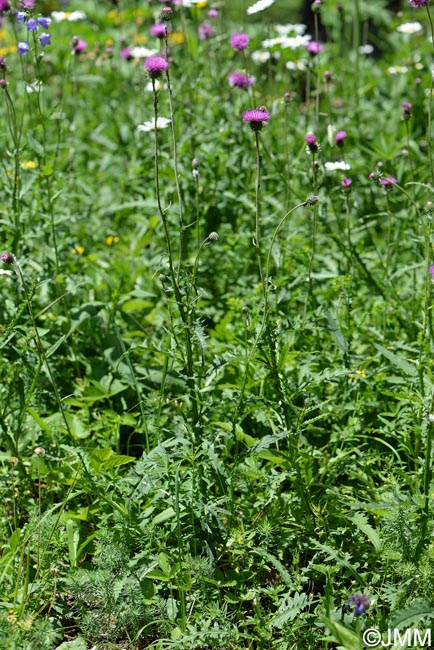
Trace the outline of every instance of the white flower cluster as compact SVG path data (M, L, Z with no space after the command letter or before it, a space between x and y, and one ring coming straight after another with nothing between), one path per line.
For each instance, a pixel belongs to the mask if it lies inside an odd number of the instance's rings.
M258 0L258 1L249 7L247 9L247 14L250 15L257 13L264 10L274 4L274 0Z
M65 21L74 22L86 19L86 14L81 11L63 12L65 11L53 11L51 14L52 19L56 22L60 22Z

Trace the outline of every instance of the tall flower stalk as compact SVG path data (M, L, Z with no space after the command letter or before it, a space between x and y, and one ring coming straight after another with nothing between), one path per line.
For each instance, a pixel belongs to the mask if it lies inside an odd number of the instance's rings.
M169 68L166 57L154 56L146 60L145 67L151 78L153 93L154 123L154 157L155 183L158 211L162 222L167 251L170 280L183 328L185 347L184 371L186 376L186 381L191 402L193 430L196 430L200 419L198 401L196 391L196 384L194 376L193 345L191 331L191 318L181 292L179 281L179 274L175 270L173 250L166 212L162 207L159 177L158 119L158 95L155 82L158 77ZM173 327L172 329L176 341L177 336Z

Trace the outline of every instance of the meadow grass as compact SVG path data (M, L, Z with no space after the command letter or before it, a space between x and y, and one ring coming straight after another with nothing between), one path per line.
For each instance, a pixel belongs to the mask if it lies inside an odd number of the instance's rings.
M300 25L296 3L206 2L163 5L159 1L0 2L1 197L0 446L0 646L6 650L165 649L363 650L381 642L395 648L429 645L434 608L433 479L432 474L434 325L432 316L434 180L432 121L434 50L430 6L418 0L393 15L384 3L322 0L315 7L328 38L319 44L320 22L309 37Z

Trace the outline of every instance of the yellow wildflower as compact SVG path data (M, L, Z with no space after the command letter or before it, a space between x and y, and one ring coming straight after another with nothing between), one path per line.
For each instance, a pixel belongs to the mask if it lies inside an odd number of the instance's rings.
M37 167L37 165L35 161L29 160L31 161L24 161L20 163L21 168L26 169L36 169Z
M79 245L76 245L71 251L72 254L80 254L80 255L84 253L85 248L83 246Z
M183 32L179 31L175 31L167 36L170 43L177 45L183 44L185 40L185 37Z
M110 246L119 242L119 237L117 236L110 235L106 237L105 241L106 245Z

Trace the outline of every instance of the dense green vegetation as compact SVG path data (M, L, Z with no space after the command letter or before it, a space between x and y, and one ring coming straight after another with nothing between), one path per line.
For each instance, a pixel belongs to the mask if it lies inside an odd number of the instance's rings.
M370 643L365 631L373 628L386 643L390 630L428 632L434 613L434 574L432 448L434 430L433 377L434 182L432 124L434 46L429 5L407 6L393 16L382 2L320 0L316 11L327 31L327 42L305 34L292 3L261 4L186 2L172 6L159 38L149 33L165 6L158 2L72 0L67 4L25 0L0 4L3 20L0 38L1 161L3 188L0 198L2 241L0 336L0 491L2 504L0 570L0 646L6 650L165 649L363 650Z

